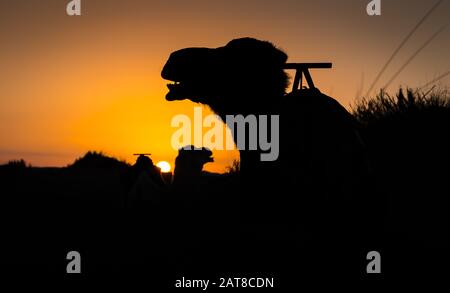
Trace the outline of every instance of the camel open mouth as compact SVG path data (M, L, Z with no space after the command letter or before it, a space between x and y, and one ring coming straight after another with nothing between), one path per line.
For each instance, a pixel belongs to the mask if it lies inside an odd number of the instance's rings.
M170 101L179 100L185 99L187 97L183 97L183 94L186 92L182 83L178 81L175 81L172 83L167 84L167 89L168 87L169 91L166 95L166 100Z
M193 98L195 96L194 92L194 88L189 82L181 81L174 81L168 84L167 85L167 89L168 87L169 91L166 95L166 100L169 101L181 100Z
M190 81L186 81L182 80L184 81L171 81L171 83L167 84L167 89L168 87L169 91L166 95L166 100L168 101L172 101L188 99L195 101L198 97L200 94L199 86L197 82Z

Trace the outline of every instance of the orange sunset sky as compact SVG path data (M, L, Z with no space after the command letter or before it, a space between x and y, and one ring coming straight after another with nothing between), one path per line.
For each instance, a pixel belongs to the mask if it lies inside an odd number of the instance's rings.
M396 0L382 0L382 16L370 17L365 13L368 0L306 0L250 1L220 0L196 1L82 0L82 16L70 17L66 15L67 0L0 0L0 163L22 158L36 166L65 166L89 150L98 150L133 163L133 153L150 152L154 161L166 160L173 163L177 153L171 146L171 137L175 129L170 126L171 117L178 114L193 115L194 103L186 101L169 103L165 101L166 83L160 76L161 69L171 52L184 47L197 46L218 47L235 38L248 36L271 41L288 53L290 62L333 62L333 70L314 71L312 75L318 88L335 98L348 108L354 101L359 90L364 94L385 62L403 39L436 1ZM419 87L450 69L450 30L447 26L411 63L389 88L392 92L402 86ZM444 1L423 24L396 57L377 85L378 90L426 40L450 19L450 1ZM221 172L239 155L236 151L214 152L216 162L207 165L208 170ZM450 81L448 77L440 81L444 85ZM202 111L206 115L210 113L206 108Z

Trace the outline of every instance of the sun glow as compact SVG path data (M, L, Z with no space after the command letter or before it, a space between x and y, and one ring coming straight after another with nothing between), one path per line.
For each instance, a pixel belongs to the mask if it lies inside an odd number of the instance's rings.
M167 173L171 171L171 167L169 163L165 161L161 161L157 163L156 166L160 168L162 173Z

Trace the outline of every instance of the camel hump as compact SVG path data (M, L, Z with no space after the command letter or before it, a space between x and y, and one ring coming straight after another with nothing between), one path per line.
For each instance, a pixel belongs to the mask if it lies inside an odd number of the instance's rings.
M348 129L356 129L356 122L353 116L335 99L322 93L316 87L311 89L305 89L294 91L284 96L284 104L286 105L284 113L288 114L293 119L306 119L310 121L314 121L314 125L327 125L328 128L331 122L334 127L342 127Z
M299 164L309 170L304 172L314 172L321 174L323 169L334 170L342 175L341 169L347 169L348 173L368 173L368 164L366 156L366 147L359 133L358 125L355 119L338 101L322 93L317 89L303 89L286 95L282 112L284 118L279 119L282 126L282 137L289 137L289 143L284 142L288 149L288 153L304 152L298 157L305 158ZM284 155L280 151L280 157Z

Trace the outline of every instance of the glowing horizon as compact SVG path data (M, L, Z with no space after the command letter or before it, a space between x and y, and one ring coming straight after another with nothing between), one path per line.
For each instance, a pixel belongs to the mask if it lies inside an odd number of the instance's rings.
M170 139L174 129L169 125L172 117L179 114L192 115L195 104L189 101L165 102L166 82L160 76L160 72L170 53L181 48L195 46L218 47L235 38L248 36L271 41L289 54L289 62L333 62L333 70L313 72L314 83L325 93L334 97L347 108L361 87L366 89L394 49L432 4L425 1L383 1L383 16L370 17L365 14L366 1L353 0L329 2L324 0L312 1L219 1L120 1L83 1L83 16L69 18L65 13L66 1L0 1L0 40L2 44L0 59L0 126L0 164L15 159L23 159L35 166L66 166L88 151L100 151L131 163L135 160L133 153L150 152L154 161L167 161L173 166L177 151L171 148ZM420 86L449 70L450 32L448 28L419 55L389 89L395 90L401 85ZM410 55L440 26L447 20L450 3L446 2L430 18L407 45L377 86L382 86ZM215 162L205 165L207 171L224 172L238 157L237 151L214 151ZM212 114L205 106L203 115Z

